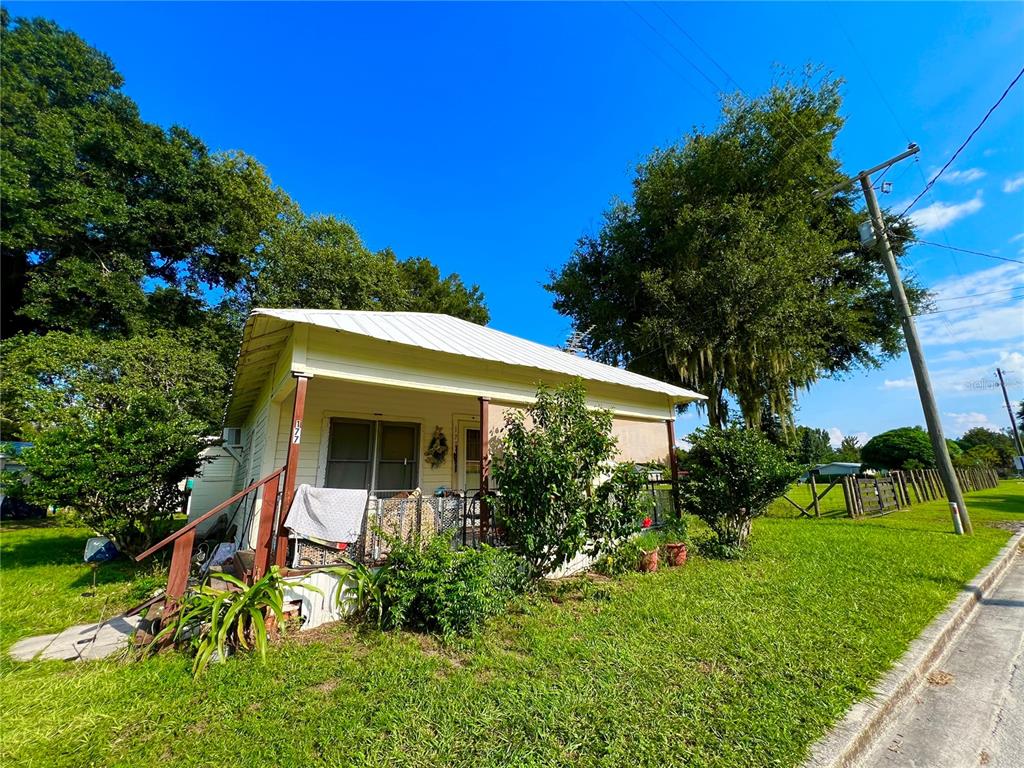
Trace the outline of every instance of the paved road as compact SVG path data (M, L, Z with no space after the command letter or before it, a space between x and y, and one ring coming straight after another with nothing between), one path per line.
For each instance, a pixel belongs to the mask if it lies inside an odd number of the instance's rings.
M996 590L976 609L974 616L945 655L940 659L915 697L880 737L874 750L858 763L859 768L1021 768L1024 764L1024 555L1018 555Z

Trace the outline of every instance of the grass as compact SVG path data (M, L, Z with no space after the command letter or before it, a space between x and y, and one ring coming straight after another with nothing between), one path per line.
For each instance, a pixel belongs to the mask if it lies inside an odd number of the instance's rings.
M536 599L491 625L480 639L450 648L417 634L356 631L343 624L293 636L271 651L266 666L251 657L232 658L193 683L186 658L172 653L141 663L0 662L0 711L4 712L0 761L5 766L132 766L162 762L179 766L563 766L798 766L810 744L878 679L920 631L996 553L1011 534L993 524L1024 520L1024 485L1007 484L968 496L977 534L962 539L951 534L944 503L932 503L874 520L761 518L755 525L752 552L739 563L693 558L685 568L556 590L556 598ZM3 530L2 600L5 643L84 616L83 569L68 558L79 549L65 532L24 527ZM44 566L45 541L52 536L67 554ZM109 583L110 606L127 596L125 583Z

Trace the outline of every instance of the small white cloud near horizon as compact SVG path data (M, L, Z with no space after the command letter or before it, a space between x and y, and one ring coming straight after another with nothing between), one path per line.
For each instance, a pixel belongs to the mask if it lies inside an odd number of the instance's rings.
M843 430L838 427L828 427L828 444L832 446L836 449L843 444L843 437L851 437L856 440L859 447L863 447L865 442L872 438L867 432L854 432L848 435L843 435Z
M1023 188L1024 188L1024 173L1014 178L1008 179L1003 182L1002 189L1004 193L1013 193Z
M953 431L959 436L970 429L977 427L983 427L987 429L998 429L998 426L992 422L987 414L971 411L962 413L954 412L948 412L943 414L953 425Z
M981 189L971 199L962 203L949 204L938 201L930 205L911 213L910 217L917 228L923 233L938 231L944 229L960 219L978 212L984 207Z
M833 449L838 449L841 445L843 440L846 435L837 427L831 427L827 430L830 444ZM869 433L861 431L852 434L848 436L855 438L859 447L862 447L870 438Z
M915 380L912 376L907 378L895 379L886 379L880 389L887 390L911 388L915 386Z
M965 184L974 182L983 178L987 175L985 171L979 168L966 168L968 169L946 172L939 180L953 184Z

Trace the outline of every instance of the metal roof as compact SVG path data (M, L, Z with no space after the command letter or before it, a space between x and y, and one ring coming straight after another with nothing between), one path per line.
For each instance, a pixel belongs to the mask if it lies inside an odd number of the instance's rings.
M254 347L254 326L258 323L265 328L267 320L276 320L291 324L302 324L350 333L383 341L443 353L566 375L645 391L662 393L678 402L706 399L703 395L662 381L584 358L491 328L443 314L408 312L385 312L341 310L275 309L256 308L252 311L246 324L230 412L242 405L238 400L241 379L249 379L256 370L243 371L243 361L254 362L253 353L270 358L274 353L267 347ZM263 365L273 368L268 358Z

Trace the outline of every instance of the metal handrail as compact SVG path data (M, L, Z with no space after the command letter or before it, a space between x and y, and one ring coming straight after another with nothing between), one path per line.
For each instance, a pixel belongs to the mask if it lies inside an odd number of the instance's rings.
M193 530L202 523L221 512L229 506L265 484L277 478L285 471L285 467L281 467L272 473L256 481L244 489L194 520L190 521L184 526L135 557L137 563L168 545L187 533Z

